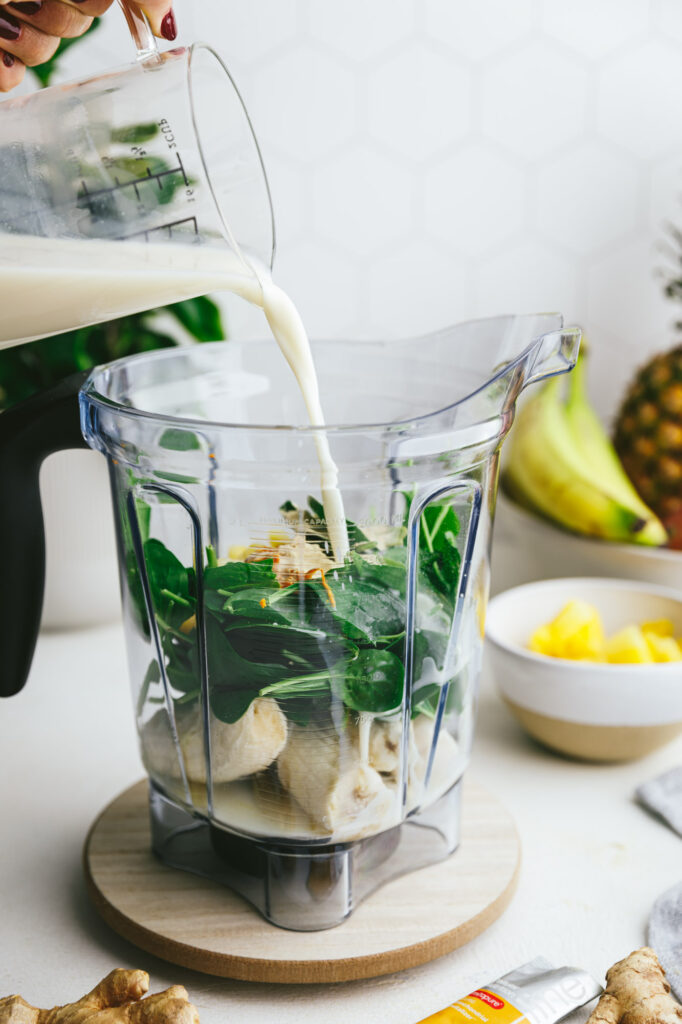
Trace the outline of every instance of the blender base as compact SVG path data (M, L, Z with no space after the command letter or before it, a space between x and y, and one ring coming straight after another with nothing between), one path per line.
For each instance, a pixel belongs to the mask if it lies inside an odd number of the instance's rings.
M153 850L167 865L197 874L230 887L251 903L271 924L294 931L317 931L340 925L365 898L389 880L446 858L456 850L460 836L461 779L434 804L395 827L380 834L346 843L319 842L306 847L284 842L246 838L219 828L192 814L164 795L154 784L150 782L150 813Z
M521 851L514 824L504 806L486 790L468 780L462 790L461 845L455 854L416 872L410 862L410 873L381 884L339 927L322 932L301 931L284 933L270 924L231 888L212 879L167 866L152 852L147 781L141 782L124 792L105 809L93 825L84 848L84 869L90 897L102 917L115 931L145 951L176 964L216 976L273 983L324 983L369 978L424 964L465 944L488 928L508 906L516 886ZM363 851L375 879L386 852L381 846L366 846ZM408 840L408 830L385 867L392 876ZM355 885L362 883L362 863L355 863Z

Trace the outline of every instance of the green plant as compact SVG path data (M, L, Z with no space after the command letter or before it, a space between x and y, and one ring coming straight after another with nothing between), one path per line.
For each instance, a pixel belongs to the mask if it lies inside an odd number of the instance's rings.
M73 373L129 355L174 346L177 339L165 329L158 314L166 314L199 342L222 340L225 336L219 309L208 297L198 297L163 307L64 333L0 351L0 411L28 398L35 393L54 384ZM46 63L31 69L43 88L49 85L65 52L99 28L100 20L96 18L84 37L62 40L54 56ZM114 138L115 144L145 141L158 129L156 125L131 125L124 136ZM124 178L127 172L134 177L137 171L129 158L117 157L116 169ZM167 190L173 186L166 185L159 201L166 202L173 196Z

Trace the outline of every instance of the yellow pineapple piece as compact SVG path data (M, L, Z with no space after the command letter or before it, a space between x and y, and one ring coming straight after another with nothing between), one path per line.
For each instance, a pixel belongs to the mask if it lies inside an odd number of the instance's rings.
M248 555L250 550L249 547L242 545L231 545L228 551L228 558L232 561L243 561Z
M642 631L648 646L652 657L655 662L677 662L682 661L682 651L678 641L671 636L664 636L643 627Z
M611 663L624 664L646 664L653 663L654 659L642 630L637 626L631 625L622 629L606 641L605 648L606 660Z
M542 625L531 636L528 642L528 647L531 651L548 656L552 656L554 652L553 647L552 633L549 625Z
M604 638L603 628L598 610L587 602L575 600L569 602L549 625L554 656L574 660L603 660Z
M642 623L641 628L644 633L651 633L661 637L674 637L674 627L672 622L668 619L660 619Z

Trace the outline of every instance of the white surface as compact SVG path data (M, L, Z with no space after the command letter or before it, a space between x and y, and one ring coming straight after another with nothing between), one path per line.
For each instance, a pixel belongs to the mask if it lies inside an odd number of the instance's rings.
M626 580L587 578L567 578L539 581L512 588L491 599L486 619L486 637L491 667L500 690L512 702L543 715L589 725L648 726L682 721L682 663L642 665L600 664L551 658L529 651L526 644L534 630L551 621L572 600L583 600L598 609L607 636L611 636L625 626L663 619L672 620L676 636L682 635L682 593Z
M96 625L116 621L120 618L121 610L115 535L107 464L97 452L75 450L55 452L42 464L40 482L46 541L46 568L42 623L43 628L62 629Z
M49 1006L81 994L116 964L149 969L155 990L175 982L185 983L200 1011L202 1024L324 1021L329 1024L413 1024L459 996L541 953L560 964L583 965L600 978L608 965L644 942L646 918L656 896L680 880L680 839L632 802L634 786L682 761L682 741L630 766L598 767L571 763L542 751L525 736L487 687L484 692L472 769L478 780L496 792L514 814L522 837L524 859L519 890L509 911L487 933L456 953L423 968L367 982L307 987L264 986L213 979L165 964L133 948L108 929L88 905L80 867L81 846L92 819L110 798L142 775L135 742L120 627L112 626L91 631L41 637L32 676L23 694L0 704L0 817L3 841L0 880L0 994L19 992L35 1004Z
M610 413L637 363L672 342L677 308L664 298L655 271L669 262L658 248L667 219L681 223L682 119L678 116L682 76L682 7L678 0L484 0L468 3L449 0L308 0L175 0L180 44L207 39L225 56L252 116L270 178L278 231L277 280L292 296L313 336L372 336L422 332L466 317L555 308L586 327L593 347L590 388L600 410ZM133 59L121 13L114 9L94 37L68 52L61 78L80 76ZM259 317L231 305L230 328L261 330Z

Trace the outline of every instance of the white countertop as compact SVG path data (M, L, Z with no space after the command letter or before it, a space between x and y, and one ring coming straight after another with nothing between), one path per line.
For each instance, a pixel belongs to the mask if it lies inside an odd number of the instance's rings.
M117 937L89 907L80 866L82 842L94 817L114 795L142 776L131 713L121 627L115 625L87 631L41 635L30 681L22 694L0 704L0 818L2 825L0 888L0 995L17 992L36 1005L48 1007L80 996L114 966L142 967L150 972L154 991L176 982L185 984L204 1024L323 1021L327 1024L413 1024L471 990L541 953L558 964L583 965L601 980L607 966L645 942L647 916L655 897L681 879L682 840L632 802L634 785L682 762L682 740L635 764L601 767L571 763L543 751L523 735L485 679L471 773L504 801L515 817L523 843L523 865L518 893L502 919L468 946L425 967L375 980L330 986L268 986L211 978L160 962Z

